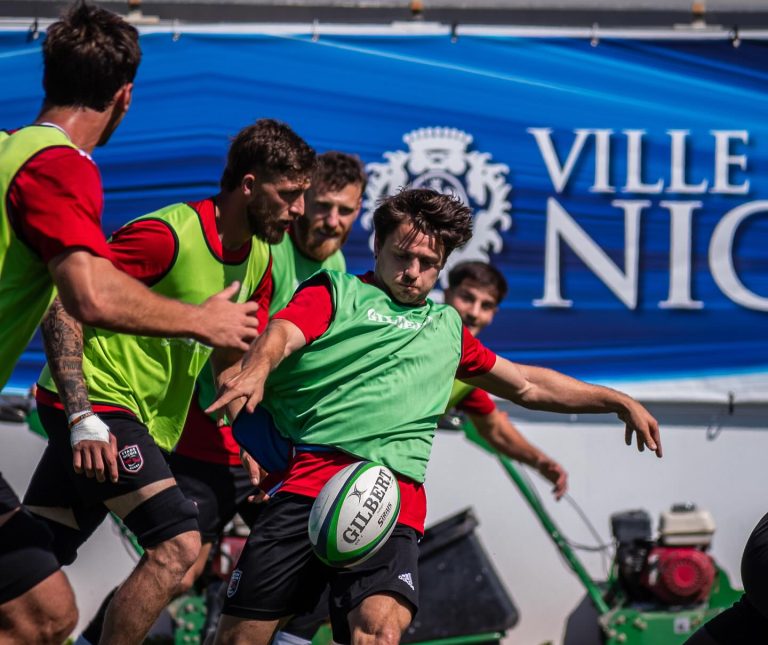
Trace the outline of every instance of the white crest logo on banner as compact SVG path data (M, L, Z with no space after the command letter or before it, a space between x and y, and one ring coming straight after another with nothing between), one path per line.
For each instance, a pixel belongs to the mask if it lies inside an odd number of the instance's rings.
M457 263L469 260L489 261L491 253L499 253L504 245L499 231L509 230L512 221L508 197L512 187L507 181L508 165L491 162L491 154L468 149L473 141L473 136L456 128L431 127L414 130L404 135L403 139L409 149L384 152L385 163L373 162L366 165L369 178L363 205L362 225L367 231L373 228L373 213L380 198L398 193L402 187L427 188L455 196L472 208L474 216L474 230L472 238L465 247L456 251L450 256L440 279L442 286L446 287L448 270ZM370 245L373 249L373 232L370 238Z

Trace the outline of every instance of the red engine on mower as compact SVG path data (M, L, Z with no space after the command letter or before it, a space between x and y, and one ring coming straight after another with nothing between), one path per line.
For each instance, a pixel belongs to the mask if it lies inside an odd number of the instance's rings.
M611 519L612 531L617 544L616 563L619 585L631 601L673 606L698 604L706 600L714 582L716 567L707 551L710 546L715 527L713 519L707 511L701 511L692 505L674 505L671 511L662 513L658 540L652 539L650 517L646 511L630 511L613 515Z
M663 603L671 605L680 605L704 602L708 596L714 581L715 567L711 557L696 547L669 547L659 546L652 549L648 557L641 579L641 584Z

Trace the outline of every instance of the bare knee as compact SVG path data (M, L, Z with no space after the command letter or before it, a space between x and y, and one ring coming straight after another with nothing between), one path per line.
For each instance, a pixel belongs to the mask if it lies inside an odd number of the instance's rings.
M177 596L185 593L190 590L196 581L202 574L204 570L213 544L209 542L203 544L194 562L184 575L179 584L175 593Z
M10 636L10 642L29 643L39 643L43 645L59 645L65 641L75 629L78 619L78 612L73 591L65 575L61 571L57 571L21 596L0 606L0 626L4 632Z
M353 645L398 645L401 637L401 630L396 624L391 621L390 622L377 624L369 623L360 624L353 626L351 634Z
M59 601L52 607L49 606L49 610L42 615L38 615L35 619L37 623L41 623L41 631L38 642L43 643L50 643L53 645L58 645L66 641L76 628L79 616L74 597L70 592L70 598L63 602Z
M410 623L412 616L412 607L405 599L393 594L378 594L367 598L349 614L350 631L353 645L397 645L400 641L402 635Z
M201 548L200 534L196 531L188 531L167 540L153 547L146 549L145 553L148 563L164 570L180 581L190 568L195 563Z

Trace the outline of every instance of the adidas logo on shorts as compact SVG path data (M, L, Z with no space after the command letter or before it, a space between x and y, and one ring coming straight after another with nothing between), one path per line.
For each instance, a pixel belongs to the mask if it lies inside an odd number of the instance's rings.
M406 584L413 590L415 591L412 578L411 573L405 573L398 576L398 578Z

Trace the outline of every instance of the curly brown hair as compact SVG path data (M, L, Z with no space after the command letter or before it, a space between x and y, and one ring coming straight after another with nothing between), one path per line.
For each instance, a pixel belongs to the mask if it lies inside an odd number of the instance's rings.
M137 30L116 14L83 1L72 5L61 19L50 26L43 44L44 71L43 82L46 103L53 106L84 107L102 112L107 109L119 89L134 80L141 58Z
M367 183L367 177L363 165L358 156L336 151L329 151L317 156L317 164L312 179L312 188L315 193L334 192L340 191L350 184L356 184L360 186L361 194L364 193Z
M240 131L233 140L229 150L227 164L223 172L220 183L223 190L232 191L236 189L245 175L252 172L258 174L264 180L280 178L297 179L311 176L316 162L315 151L286 124L270 119L262 119Z
M443 246L443 264L452 251L466 244L472 236L472 217L471 210L455 196L443 194L429 189L405 189L395 195L384 198L374 212L373 219L375 234L379 244L383 244L387 236L403 222L410 222L421 232L435 235Z

